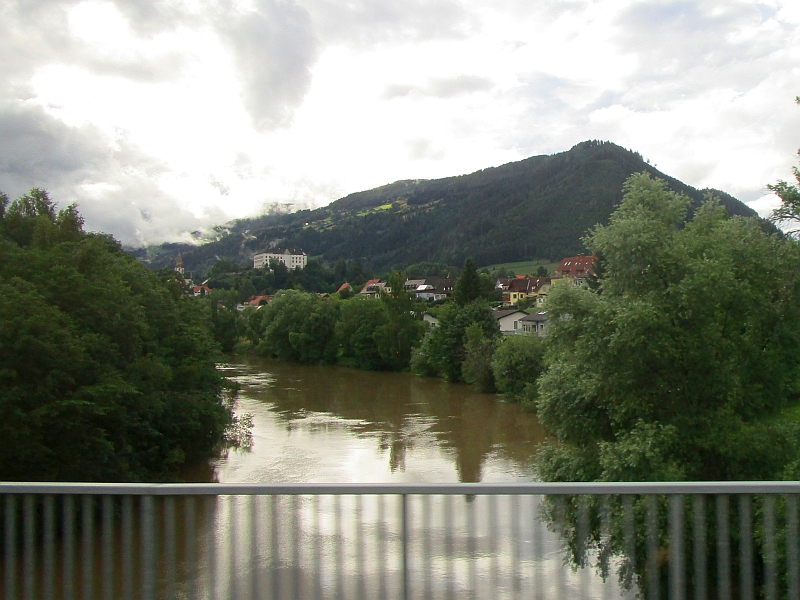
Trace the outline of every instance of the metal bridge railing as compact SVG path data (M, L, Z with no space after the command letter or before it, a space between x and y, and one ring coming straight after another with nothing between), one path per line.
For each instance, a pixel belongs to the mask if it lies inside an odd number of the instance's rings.
M798 498L800 482L742 482L734 483L308 484L197 484L163 485L2 483L2 563L0 587L6 600L103 600L313 598L613 598L753 600L798 599Z

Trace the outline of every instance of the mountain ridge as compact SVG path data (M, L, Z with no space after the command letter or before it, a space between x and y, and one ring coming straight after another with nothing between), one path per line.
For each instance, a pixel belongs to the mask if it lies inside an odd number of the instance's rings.
M459 265L471 255L479 266L530 259L556 259L585 250L581 239L592 226L605 223L622 198L622 184L632 173L645 171L664 180L672 190L689 196L694 210L709 192L716 196L730 215L757 216L754 211L725 191L697 189L663 173L642 159L640 154L606 141L584 141L561 153L534 156L467 174L428 180L403 180L347 195L322 208L237 220L218 240L199 246L164 244L154 250L149 261L153 266L169 266L177 252L182 252L186 268L202 274L217 260L224 258L245 265L255 252L271 246L289 246L331 263L339 259L360 260L379 272L425 261Z

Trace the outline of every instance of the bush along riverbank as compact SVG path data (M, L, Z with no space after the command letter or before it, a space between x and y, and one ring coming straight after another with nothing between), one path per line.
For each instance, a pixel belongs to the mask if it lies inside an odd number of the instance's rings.
M224 441L225 430L235 422L230 406L223 401L224 381L214 366L220 352L211 332L209 306L200 299L187 297L174 271L151 271L124 252L111 236L83 232L83 220L73 205L58 212L45 191L36 189L12 202L0 193L0 439L0 479L7 481L173 481L186 463L208 455Z
M535 380L541 370L543 353L541 340L534 336L501 336L497 321L486 298L486 287L472 261L468 260L455 286L452 300L433 308L416 300L414 293L404 289L405 275L395 272L389 277L388 290L374 296L360 295L341 297L336 294L327 296L295 290L283 290L277 293L270 303L259 308L249 307L237 314L217 306L217 313L228 312L226 327L226 335L237 338L236 352L249 353L308 363L335 364L369 370L403 371L410 370L421 376L439 376L451 382L471 382L479 391L504 393L510 398L531 404L535 394ZM425 311L435 312L438 325L428 331L422 318Z

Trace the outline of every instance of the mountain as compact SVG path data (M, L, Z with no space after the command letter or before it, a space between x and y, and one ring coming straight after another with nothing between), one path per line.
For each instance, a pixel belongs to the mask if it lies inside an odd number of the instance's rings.
M587 140L562 153L538 156L465 175L433 180L408 180L349 195L322 208L239 220L219 231L218 240L199 246L165 244L148 250L147 257L153 266L170 266L180 250L187 270L202 274L217 260L225 258L246 265L256 251L274 246L305 250L308 255L332 262L338 259L359 259L378 272L423 261L459 265L471 255L479 266L535 259L556 260L585 250L581 239L595 224L605 224L621 200L623 183L631 174L644 171L665 180L671 189L691 197L693 209L712 191L731 215L756 216L755 212L726 192L696 189L662 173L643 160L640 154L608 142Z

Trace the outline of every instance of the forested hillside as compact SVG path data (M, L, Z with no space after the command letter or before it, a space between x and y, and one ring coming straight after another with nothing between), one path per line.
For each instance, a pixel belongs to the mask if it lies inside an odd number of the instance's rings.
M308 254L330 262L340 259L359 259L377 272L424 261L461 265L469 255L480 265L535 259L555 260L585 250L581 239L595 224L604 224L621 200L623 182L633 173L645 171L666 181L671 190L690 196L694 209L709 190L698 190L659 172L635 153L609 142L587 141L556 155L535 157L462 176L433 180L401 181L372 190L351 194L321 209L241 220L222 232L218 240L199 247L172 244L149 250L145 257L155 266L169 266L179 250L188 270L202 275L215 261L224 258L246 265L254 252L272 245L302 249ZM756 213L725 192L713 191L729 214L752 216Z

